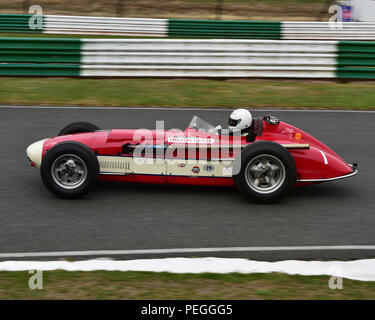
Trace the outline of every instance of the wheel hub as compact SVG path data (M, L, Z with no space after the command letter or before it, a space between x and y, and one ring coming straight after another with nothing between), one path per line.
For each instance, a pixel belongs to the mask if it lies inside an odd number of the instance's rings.
M83 184L87 177L87 167L85 163L81 158L77 156L72 154L64 155L57 158L52 165L51 170L52 177L56 184L65 189L73 189L78 187Z
M285 180L286 175L286 171L284 166L282 162L276 157L272 155L268 154L263 154L255 157L248 163L245 169L245 173L246 181L251 189L259 193L266 194L271 193L277 190L282 185Z

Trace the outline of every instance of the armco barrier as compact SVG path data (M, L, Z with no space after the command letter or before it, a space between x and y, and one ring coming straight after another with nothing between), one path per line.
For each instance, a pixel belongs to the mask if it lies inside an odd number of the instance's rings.
M71 76L94 77L173 77L234 78L238 77L307 78L330 78L375 79L375 42L326 41L270 40L188 39L60 39L38 38L0 38L0 76Z
M371 79L375 79L375 42L353 41L342 41L338 43L337 68L337 77L340 78Z
M217 40L137 39L85 39L82 44L81 63L81 76L146 77L261 77L279 77L330 78L335 77L336 51L336 42L314 42L263 40Z
M183 19L157 19L77 16L43 15L43 30L29 30L28 21L31 15L15 15L0 14L0 32L17 32L21 33L34 32L57 34L84 34L111 35L160 37L195 38L252 39L311 40L375 40L375 23L355 22L348 22L342 23L342 28L334 28L327 22L304 22L284 21L280 22L244 21L187 20Z
M29 25L29 21L32 15L14 14L0 14L0 32L13 33L41 33L43 29L30 29Z
M91 34L140 36L167 37L167 20L163 19L124 18L98 17L76 16L68 16L46 15L44 18L44 33L61 34Z
M80 76L80 71L81 43L81 39L52 39L30 38L0 38L0 75L5 76Z
M375 23L367 22L345 22L340 25L333 25L326 22L305 22L283 21L281 28L282 39L287 40L375 40Z
M247 21L225 21L203 20L185 20L171 19L168 23L168 35L171 37L181 37L204 38L232 38L255 39L281 39L281 22L269 22Z

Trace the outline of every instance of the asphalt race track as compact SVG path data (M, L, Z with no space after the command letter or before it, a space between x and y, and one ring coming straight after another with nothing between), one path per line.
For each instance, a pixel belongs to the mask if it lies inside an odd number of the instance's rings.
M195 113L212 123L225 125L230 110L195 110L77 108L0 108L0 253L115 250L158 249L174 248L308 246L375 245L375 172L374 167L375 151L374 132L375 112L255 111L255 115L272 114L310 133L327 144L348 162L358 162L360 173L353 178L314 186L297 188L280 203L273 205L257 205L247 202L234 189L226 188L159 186L101 183L92 194L82 200L63 200L56 198L46 190L40 178L39 170L30 167L25 154L26 147L34 141L54 135L67 124L77 121L90 121L102 128L155 128L155 120L165 120L166 128L185 128ZM121 258L176 256L198 256L243 257L272 260L289 259L338 259L375 258L375 250L313 250L263 251L254 252L168 253L115 256Z

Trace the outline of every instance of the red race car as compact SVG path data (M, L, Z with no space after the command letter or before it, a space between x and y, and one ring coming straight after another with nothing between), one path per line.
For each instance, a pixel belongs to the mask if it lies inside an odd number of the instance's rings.
M194 115L188 127L183 131L175 129L171 130L121 129L101 130L95 125L84 122L73 123L64 128L57 136L35 142L27 148L27 154L32 166L40 168L42 180L47 188L57 196L65 198L76 198L82 196L91 190L98 180L167 184L184 184L226 186L236 186L238 190L251 200L258 203L270 203L281 199L295 186L319 183L336 180L353 176L357 173L356 164L349 164L328 147L307 133L272 116L253 119L248 110L240 109L233 112L228 123L229 129L223 129L219 126L215 127Z

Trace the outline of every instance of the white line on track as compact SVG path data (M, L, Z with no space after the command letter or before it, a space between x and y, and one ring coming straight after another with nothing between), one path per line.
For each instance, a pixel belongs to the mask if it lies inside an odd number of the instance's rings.
M180 253L209 253L232 252L254 252L277 251L325 251L330 250L334 251L341 250L375 250L375 245L342 245L340 246L287 246L265 247L232 247L214 248L216 247L208 248L181 248L159 249L146 249L124 250L102 250L80 251L41 252L11 253L0 253L0 258L14 258L37 257L56 257L79 256L102 256L125 255L163 254Z
M16 106L0 105L0 109L70 109L105 110L116 110L120 111L135 110L150 110L173 111L177 111L181 110L188 111L218 111L227 112L234 109L232 108L198 108L176 107L123 107L87 106ZM255 111L280 112L314 112L337 113L356 113L375 114L375 110L338 110L316 109L277 109L267 108L263 109L259 108L252 108L251 110Z

